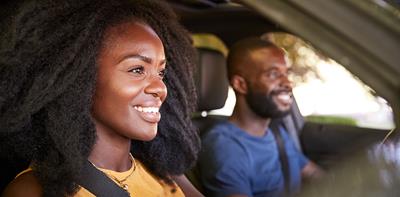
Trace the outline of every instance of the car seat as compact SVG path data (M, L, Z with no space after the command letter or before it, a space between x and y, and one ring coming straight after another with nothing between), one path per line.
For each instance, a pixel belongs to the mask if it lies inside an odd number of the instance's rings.
M226 58L223 53L215 49L203 48L197 48L197 53L198 57L194 77L198 99L196 108L196 112L193 116L192 121L198 129L200 137L213 126L219 122L227 119L227 116L209 114L210 110L218 109L223 107L227 98L229 84L226 75ZM201 193L204 193L203 187L200 181L198 168L196 166L184 174Z
M196 110L197 111L194 115L192 120L199 130L200 134L201 135L216 123L227 118L227 116L210 115L209 112L212 110L218 109L223 107L227 98L229 84L226 75L226 59L223 53L217 50L205 48L197 48L198 56L198 63L196 68L194 77L198 98Z

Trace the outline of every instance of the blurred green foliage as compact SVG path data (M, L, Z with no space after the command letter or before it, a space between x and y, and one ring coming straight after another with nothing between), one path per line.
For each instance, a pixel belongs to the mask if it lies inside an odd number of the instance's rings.
M347 117L336 116L328 115L311 115L305 117L306 121L318 123L333 124L337 124L353 126L357 126L357 122L355 119Z
M262 38L269 40L285 50L288 58L292 73L291 77L291 81L296 85L302 83L307 83L311 79L316 79L323 80L319 74L317 66L320 61L327 61L328 58L305 41L293 35L287 33L279 32L272 32L272 33L263 34Z

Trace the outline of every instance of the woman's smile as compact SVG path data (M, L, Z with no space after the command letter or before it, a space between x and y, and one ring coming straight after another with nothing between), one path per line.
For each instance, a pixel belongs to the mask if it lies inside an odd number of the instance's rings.
M147 106L149 107L141 106L134 106L133 108L137 111L140 117L144 120L150 123L157 123L159 122L161 118L161 114L159 112L159 107L157 106Z

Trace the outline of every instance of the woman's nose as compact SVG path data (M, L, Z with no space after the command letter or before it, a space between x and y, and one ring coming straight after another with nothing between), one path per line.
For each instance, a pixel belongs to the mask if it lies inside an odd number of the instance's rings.
M167 89L165 84L162 79L162 78L157 75L158 76L154 76L149 79L150 81L149 83L144 90L146 94L150 94L154 96L154 97L158 97L163 101L165 100L167 93Z

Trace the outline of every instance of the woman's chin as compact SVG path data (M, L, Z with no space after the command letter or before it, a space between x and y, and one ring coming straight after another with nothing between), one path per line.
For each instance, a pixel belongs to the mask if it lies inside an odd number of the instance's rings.
M156 136L157 135L157 131L149 131L140 136L138 136L134 139L141 141L149 141L153 140Z

